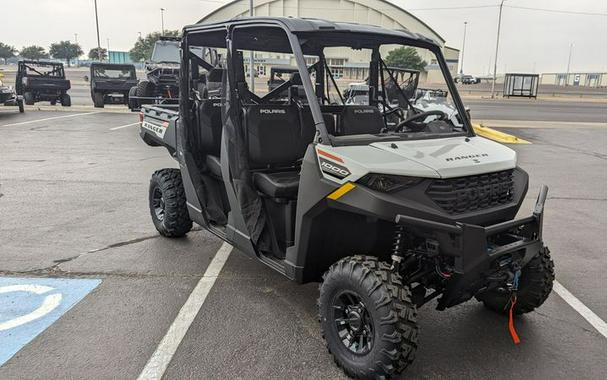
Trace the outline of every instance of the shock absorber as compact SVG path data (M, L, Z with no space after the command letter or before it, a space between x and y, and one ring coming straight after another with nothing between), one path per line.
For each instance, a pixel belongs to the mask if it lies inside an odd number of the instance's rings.
M401 263L403 259L404 254L403 254L405 246L405 227L399 224L396 227L393 240L393 245L391 258L392 260L392 271L399 271Z

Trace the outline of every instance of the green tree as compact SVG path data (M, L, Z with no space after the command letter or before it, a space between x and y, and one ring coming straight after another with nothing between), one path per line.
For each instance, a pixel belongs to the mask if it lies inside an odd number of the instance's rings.
M107 49L103 48L94 48L89 51L88 56L90 60L95 60L102 61L107 59L108 54Z
M12 46L0 42L0 59L4 59L5 60L13 57L16 51L16 49Z
M50 54L53 58L66 60L69 67L72 59L76 58L83 54L83 52L79 44L73 43L66 40L51 44L49 51Z
M143 38L138 38L134 46L130 51L130 56L132 60L136 62L148 60L151 58L152 53L155 42L163 35L159 32L154 32L147 35ZM164 36L175 37L179 36L179 30L169 30L164 32Z
M423 71L427 65L427 62L424 61L417 52L415 48L411 47L399 47L389 52L385 60L386 64L391 67L397 67L416 70Z
M23 58L35 60L49 58L49 54L47 53L43 47L34 45L30 45L32 46L27 46L22 49L19 54Z

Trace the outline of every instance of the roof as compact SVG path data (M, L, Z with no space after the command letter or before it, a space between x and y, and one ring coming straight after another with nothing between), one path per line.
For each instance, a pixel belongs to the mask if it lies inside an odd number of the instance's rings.
M418 22L433 33L433 34L439 38L441 43L443 44L445 43L445 39L431 27L419 18L398 5L386 0L378 0L383 3L384 3L397 10L406 14ZM234 0L220 6L213 11L208 14L200 20L199 19L198 23L202 23L206 19L225 9L245 0Z
M23 59L18 61L20 63L30 64L49 65L63 65L63 63L59 61L39 60L35 60Z
M280 26L293 33L308 33L319 32L325 34L329 32L357 33L387 37L404 38L413 41L418 41L425 44L440 46L433 40L420 34L402 30L392 30L376 26L342 22L335 22L326 20L305 18L277 17L243 17L222 22L206 24L197 24L186 26L183 31L188 32L209 29L214 29L228 25L249 24L267 24Z

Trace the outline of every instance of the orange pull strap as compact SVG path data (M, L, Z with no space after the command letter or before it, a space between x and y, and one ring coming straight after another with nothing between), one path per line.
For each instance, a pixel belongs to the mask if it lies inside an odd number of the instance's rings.
M520 339L517 333L514 325L513 314L513 310L517 300L515 295L513 296L511 301L511 305L509 311L509 319L508 328L514 343L516 345L520 344Z

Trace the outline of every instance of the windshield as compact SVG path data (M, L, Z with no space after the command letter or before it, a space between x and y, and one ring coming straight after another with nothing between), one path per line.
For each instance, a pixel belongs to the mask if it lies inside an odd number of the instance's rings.
M365 134L409 138L419 135L454 134L465 132L465 128L453 98L448 89L447 81L438 64L438 58L431 50L402 45L389 44L380 46L375 57L372 49L354 49L344 46L324 48L324 59L318 56L307 56L307 62L310 67L316 66L316 75L322 75L324 93L322 97L321 109L342 107L341 115L356 115L357 117L347 117L347 121L336 120L343 127L338 132L339 136L344 136ZM376 59L380 68L375 72L371 72L369 63Z
M64 78L64 70L62 65L56 65L44 63L22 63L23 73L24 76L39 76L60 78Z
M113 68L95 67L93 71L94 78L115 79L134 79L135 75L134 71L130 68L125 68L121 69Z
M151 59L152 62L161 63L161 62L172 63L180 63L180 58L179 43L176 41L164 41L160 40L155 43L154 48Z

